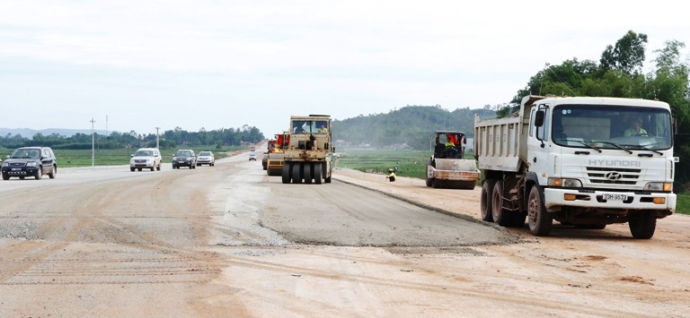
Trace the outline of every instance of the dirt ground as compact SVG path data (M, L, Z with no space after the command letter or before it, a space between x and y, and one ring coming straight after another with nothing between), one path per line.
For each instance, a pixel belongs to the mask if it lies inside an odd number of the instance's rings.
M543 316L641 316L690 317L690 282L687 278L690 271L690 217L678 213L658 221L655 236L650 240L632 240L627 224L609 225L605 230L585 230L555 225L549 237L533 237L527 228L507 230L521 238L521 243L515 244L475 247L484 263L478 267L472 262L453 262L459 271L453 276L478 287L475 292L488 297L472 301L476 305L492 307L481 313L472 312L472 316L524 314ZM479 219L479 186L472 191L462 190L443 190L426 188L422 179L399 178L395 183L385 182L384 176L340 169L336 175L339 180L376 190L397 197ZM417 260L414 256L404 256Z
M337 169L332 185L282 185L278 177L267 177L260 164L248 161L247 153L221 160L215 167L130 173L126 167L63 169L55 180L11 180L0 183L0 317L393 317L517 317L690 317L690 251L689 216L675 215L659 220L653 240L632 240L626 225L612 225L603 230L582 230L555 225L551 237L534 237L525 229L506 229L478 221L479 191L429 189L422 180L402 178L390 184L384 176Z

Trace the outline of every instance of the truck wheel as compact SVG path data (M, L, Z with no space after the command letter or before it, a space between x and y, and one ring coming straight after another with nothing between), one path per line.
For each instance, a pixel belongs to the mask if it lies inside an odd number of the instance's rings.
M322 177L323 167L322 163L315 163L313 167L314 171L313 177L316 184L322 184Z
M314 168L312 164L310 163L305 163L303 166L304 183L307 184L311 184L312 182L312 177L313 173L312 172Z
M57 168L54 164L51 169L51 171L48 175L50 179L54 179L57 173Z
M263 169L263 170L267 170L267 163L262 163Z
M36 180L40 180L42 176L42 167L39 166L34 175L34 176Z
M550 231L552 223L552 219L546 210L543 200L543 197L540 192L537 185L533 185L531 189L528 198L528 224L532 234L538 236L547 236Z
M303 164L301 163L296 163L293 165L292 172L292 183L301 183L302 181L302 177L303 175L301 170L303 169Z
M3 173L2 176L3 180L9 180L10 178L9 174Z
M282 170L282 182L283 184L287 184L290 183L291 175L291 168L292 164L288 163L284 163Z
M511 217L510 212L503 208L503 181L498 179L495 183L492 194L492 210L491 208L493 221L497 224L501 226L507 226L511 224Z
M133 172L135 171L135 168L130 167L130 171Z
M496 180L490 179L486 179L483 181L480 199L480 214L483 221L489 222L493 222L493 218L491 210L492 204L491 204L493 188Z
M628 223L632 236L637 239L650 239L654 235L656 224L656 218L653 214L648 211L639 211L631 213Z

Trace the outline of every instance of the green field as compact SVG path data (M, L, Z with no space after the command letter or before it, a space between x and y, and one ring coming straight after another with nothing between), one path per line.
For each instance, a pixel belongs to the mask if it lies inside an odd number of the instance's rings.
M383 173L387 173L388 169L397 167L396 175L415 178L424 179L426 174L426 167L432 153L431 151L399 150L381 150L353 149L341 148L340 156L338 164L339 167L352 169L366 172ZM465 152L465 158L472 158L472 152Z
M690 214L690 194L688 193L685 193L681 194L676 194L678 195L677 199L676 212L679 213L686 214Z
M58 165L62 168L67 167L80 167L92 165L92 150L69 150L53 149L58 161ZM106 149L96 150L94 154L94 165L127 165L132 155L137 149ZM228 152L243 150L247 150L246 146L223 147L220 151L213 146L208 146L190 147L197 153L206 150L211 150L217 159L226 157ZM166 149L164 148L160 150L163 157L163 162L170 162L174 153L179 148ZM0 158L5 159L14 149L0 148ZM183 149L190 149L186 147Z

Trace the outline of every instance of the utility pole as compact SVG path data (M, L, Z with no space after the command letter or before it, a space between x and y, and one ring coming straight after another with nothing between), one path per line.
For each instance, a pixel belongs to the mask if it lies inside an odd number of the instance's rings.
M155 127L156 131L156 148L159 149L159 131L160 127Z
M92 167L96 166L95 165L95 129L94 127L95 121L92 117L92 120L90 121L92 124Z
M108 135L108 115L106 115L106 130L105 134L106 132L106 138Z

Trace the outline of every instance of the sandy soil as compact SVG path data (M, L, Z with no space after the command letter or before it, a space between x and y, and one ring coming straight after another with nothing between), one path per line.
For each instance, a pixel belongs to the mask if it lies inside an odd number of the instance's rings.
M506 229L477 221L479 191L430 189L420 180L401 178L390 184L383 176L338 169L331 185L282 185L277 177L267 177L258 162L248 162L247 153L219 161L216 167L131 173L124 167L63 169L56 179L0 181L0 317L279 317L411 317L488 317L541 316L558 317L690 317L690 257L690 218L677 214L659 221L653 240L632 240L626 225L614 225L602 230L584 230L555 226L550 237L535 238L525 229Z

